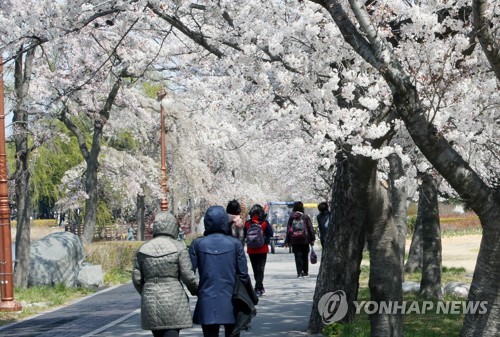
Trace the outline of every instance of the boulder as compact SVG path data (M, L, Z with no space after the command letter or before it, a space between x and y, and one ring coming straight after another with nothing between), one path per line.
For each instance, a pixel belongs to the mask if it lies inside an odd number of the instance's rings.
M103 273L101 265L93 265L87 262L84 262L78 274L77 281L77 285L84 288L100 287L104 284L104 280Z
M69 232L58 232L49 235L39 240L32 242L30 248L30 257L28 283L29 287L42 285L53 286L57 284L63 284L68 287L76 287L78 275L85 257L83 245L78 236Z
M471 286L467 284L462 282L450 282L445 285L444 290L444 294L447 295L451 295L464 298L467 298L469 293L470 287Z
M408 282L403 282L402 287L403 294L418 294L420 290L420 283L407 281Z

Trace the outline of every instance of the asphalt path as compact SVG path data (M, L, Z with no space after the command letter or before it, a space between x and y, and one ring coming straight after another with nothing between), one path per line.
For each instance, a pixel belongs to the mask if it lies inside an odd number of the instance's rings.
M109 337L124 336L152 336L150 331L140 329L140 297L130 282L124 285L103 290L58 309L35 316L0 328L0 336L19 337L78 337L105 336ZM311 307L319 264L310 265L309 277L297 279L293 255L283 248L277 248L276 254L269 254L267 260L264 283L266 295L260 298L257 308L257 315L252 321L251 331L242 332L241 336L278 337L306 336L307 325L311 311ZM181 336L187 337L202 336L201 326L195 324L193 328L181 330ZM193 310L196 303L196 297L190 296L190 303ZM253 276L249 260L248 265L251 276Z

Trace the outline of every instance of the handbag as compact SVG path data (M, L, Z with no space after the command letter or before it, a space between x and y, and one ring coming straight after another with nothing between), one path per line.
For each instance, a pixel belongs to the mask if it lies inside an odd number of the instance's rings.
M311 245L310 259L310 263L312 264L316 264L317 262L317 255L314 250L312 246Z

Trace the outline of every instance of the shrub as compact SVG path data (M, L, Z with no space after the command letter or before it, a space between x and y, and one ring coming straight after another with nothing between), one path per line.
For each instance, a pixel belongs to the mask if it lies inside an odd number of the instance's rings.
M323 328L321 332L323 334L328 337L336 337L340 336L341 330L342 332L341 325L341 324L335 322L333 323L328 325Z
M97 242L85 245L86 260L92 264L101 265L104 275L104 280L106 284L111 284L122 283L130 281L133 264L136 252L142 242L138 241L111 241L107 242Z
M30 221L30 226L33 227L40 227L40 228L44 227L48 228L49 227L56 227L57 225L57 220L55 219L35 219ZM17 225L17 220L11 220L11 224L14 229Z

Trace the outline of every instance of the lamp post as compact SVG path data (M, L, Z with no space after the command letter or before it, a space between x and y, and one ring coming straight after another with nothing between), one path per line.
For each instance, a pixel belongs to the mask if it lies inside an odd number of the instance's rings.
M161 179L162 195L162 199L160 203L160 209L163 211L167 211L168 209L167 190L168 192L167 183L166 155L165 130L165 115L163 103L163 100L166 95L166 91L163 87L157 94L157 99L160 103L161 125L161 135L160 139L161 145Z
M14 292L12 262L12 245L10 221L10 211L8 201L7 168L6 157L5 121L4 104L3 60L2 55L0 53L0 246L0 280L1 296L0 311L20 311L22 308L19 302L14 301Z

